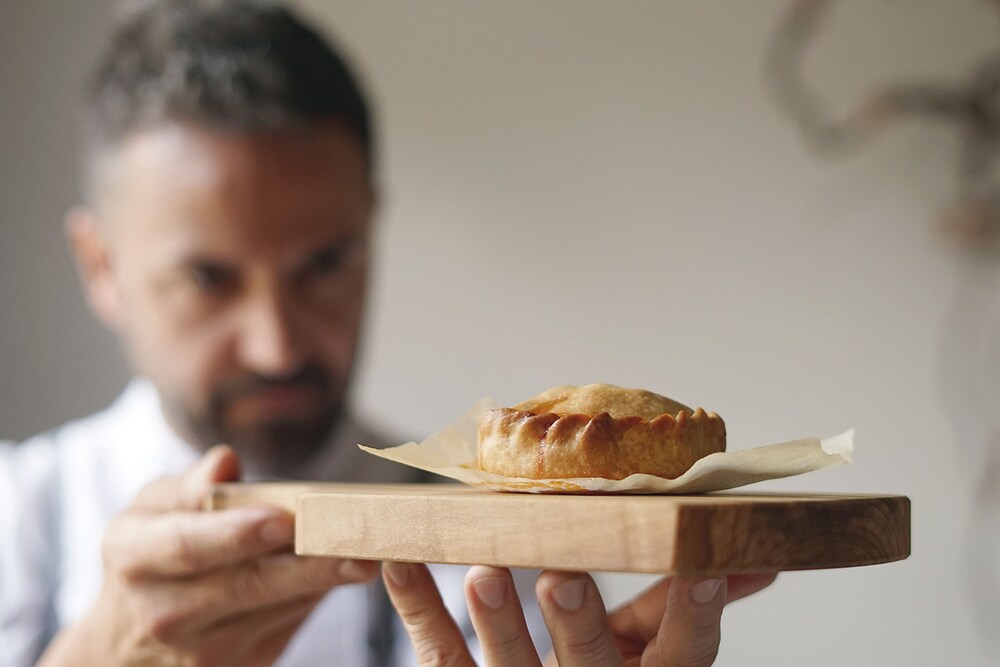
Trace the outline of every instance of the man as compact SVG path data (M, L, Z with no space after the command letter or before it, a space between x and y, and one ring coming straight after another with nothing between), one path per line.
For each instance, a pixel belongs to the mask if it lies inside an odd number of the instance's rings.
M407 663L415 657L436 664L471 660L477 634L489 664L522 665L535 652L526 628L540 629L539 607L561 660L613 665L623 651L646 651L645 665L710 664L717 648L721 607L729 600L768 584L771 578L665 582L609 620L592 581L583 574L544 573L539 580L540 607L528 604L527 621L508 570L473 567L464 582L458 568L436 570L436 582L423 565L386 564L384 581L404 626L396 626L373 562L292 556L292 517L277 508L259 507L202 512L200 506L212 484L244 477L371 481L416 481L413 472L360 453L352 443L379 440L350 417L346 399L360 335L376 196L372 131L365 99L347 66L316 33L281 6L238 0L166 0L150 4L120 26L92 82L88 102L85 204L69 214L66 227L91 309L121 340L138 377L106 411L0 451L0 660L9 665L350 665Z

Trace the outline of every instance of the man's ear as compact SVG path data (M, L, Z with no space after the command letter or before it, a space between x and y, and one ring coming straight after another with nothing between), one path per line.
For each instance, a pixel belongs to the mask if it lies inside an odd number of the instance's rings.
M100 225L93 211L82 206L72 208L67 214L65 220L65 229L71 252L75 260L83 289L89 305L95 316L107 327L116 330L123 325L123 307L121 295L115 280L111 249L106 230Z

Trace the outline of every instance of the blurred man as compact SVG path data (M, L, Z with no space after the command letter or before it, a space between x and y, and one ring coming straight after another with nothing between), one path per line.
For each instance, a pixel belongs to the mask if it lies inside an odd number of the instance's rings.
M360 453L353 443L380 441L353 418L345 406L360 339L376 196L372 126L365 97L345 63L320 36L281 6L249 1L170 0L150 4L120 26L89 87L84 204L69 214L66 227L90 307L126 348L137 377L107 410L0 451L0 658L8 665L90 665L385 665L437 660L448 654L467 661L476 651L474 626L492 663L517 665L532 648L526 627L543 628L538 607L529 603L526 622L508 571L476 567L463 590L463 569L441 568L435 582L423 566L388 565L385 580L406 627L398 625L372 562L292 556L293 518L277 508L255 507L203 513L200 505L214 482L282 477L336 481L420 481L412 471ZM579 645L597 629L605 651L624 636L638 646L672 637L667 653L652 651L653 665L712 663L727 581L674 582L669 605L666 584L611 624L589 576L546 573L539 583L546 620L558 651ZM738 581L729 598L767 584L765 578ZM505 638L515 638L520 652L504 657Z

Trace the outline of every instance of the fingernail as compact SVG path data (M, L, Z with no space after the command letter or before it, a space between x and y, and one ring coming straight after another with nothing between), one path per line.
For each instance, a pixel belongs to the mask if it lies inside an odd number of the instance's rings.
M696 603L705 604L714 600L719 590L722 583L722 578L704 579L690 587L690 596Z
M408 564L399 562L385 562L383 565L383 570L389 578L396 586L401 587L405 586L408 581L410 573L410 567Z
M343 560L338 567L339 574L346 579L357 581L363 581L371 578L372 574L361 562L354 560Z
M506 583L502 578L494 576L487 576L474 581L472 585L479 600L488 607L493 610L499 609L505 603L507 588Z
M294 535L294 526L290 521L282 519L273 519L264 523L259 529L258 534L263 543L278 545L291 543Z
M582 605L584 597L586 583L584 579L580 578L572 578L564 581L554 587L551 591L551 595L558 606L567 611L577 611Z

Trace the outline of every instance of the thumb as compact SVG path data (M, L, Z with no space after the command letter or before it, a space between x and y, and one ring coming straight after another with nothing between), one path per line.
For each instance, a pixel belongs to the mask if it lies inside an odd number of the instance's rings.
M234 481L238 481L240 477L240 464L238 456L232 447L220 444L211 448L204 454L199 462L193 467L192 472L197 476L201 476L206 482L211 484Z
M238 456L232 448L224 445L218 445L207 451L197 463L182 473L161 478L150 484L141 491L133 504L133 508L150 511L200 510L211 493L213 486L219 483L238 480L240 476L240 466Z
M207 451L197 463L180 476L180 502L183 507L189 509L200 509L211 493L213 486L218 483L237 481L240 476L240 465L238 456L232 448L226 445L216 445Z

